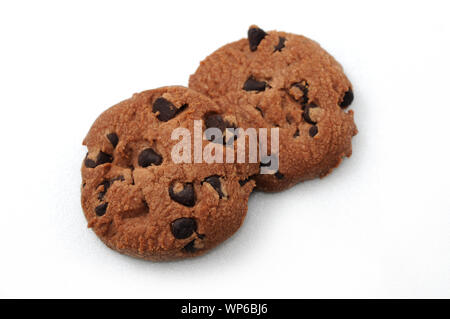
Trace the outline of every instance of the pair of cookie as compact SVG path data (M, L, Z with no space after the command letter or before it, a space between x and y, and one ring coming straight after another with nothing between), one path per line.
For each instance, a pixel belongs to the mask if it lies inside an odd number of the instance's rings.
M352 87L338 63L316 43L302 36L276 31L266 32L253 25L248 32L248 38L224 46L205 59L190 79L188 88L176 86L145 91L108 109L95 121L83 143L89 149L82 166L82 206L89 225L106 245L124 254L151 260L169 260L200 255L224 241L239 229L246 215L248 198L255 186L264 191L279 191L305 180L324 176L337 166L343 157L351 155L351 138L357 133L352 111L345 111L353 99ZM260 159L257 163L197 162L192 159L198 152L194 141L183 148L183 155L190 154L189 160L180 162L177 157L182 136L173 132L184 132L194 138L198 122L202 132L209 128L217 128L220 135L220 143L203 138L199 149L205 152L213 145L213 152L236 152L236 139L227 140L226 127L279 129L278 169L270 174L260 174L260 168L270 164Z

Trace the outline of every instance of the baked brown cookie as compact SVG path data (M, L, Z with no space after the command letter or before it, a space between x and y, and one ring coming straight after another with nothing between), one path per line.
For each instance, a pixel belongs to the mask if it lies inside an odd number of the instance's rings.
M254 182L247 177L255 172L255 167L220 163L194 163L190 161L179 163L173 159L172 152L181 139L172 139L172 134L176 128L184 128L194 136L194 120L201 120L203 130L211 123L220 125L232 123L235 119L223 115L217 105L208 98L192 90L182 87L166 87L140 93L108 109L95 121L83 143L89 149L82 166L82 206L89 225L106 245L124 254L151 260L168 260L200 255L227 239L240 228L246 214L248 197L254 187ZM212 143L204 138L201 143L203 149ZM193 141L187 149L194 155L195 150ZM224 149L228 146L219 144Z
M350 157L352 151L351 138L358 133L353 120L353 111L347 109L353 99L352 86L339 63L315 42L303 36L277 31L266 32L256 26L251 26L248 32L248 38L225 45L206 58L190 78L189 87L214 99L225 112L236 117L239 128L279 128L279 169L269 174L260 174L255 177L258 188L265 191L280 191L302 181L326 175L339 164L344 156ZM266 160L262 158L261 165L268 165Z

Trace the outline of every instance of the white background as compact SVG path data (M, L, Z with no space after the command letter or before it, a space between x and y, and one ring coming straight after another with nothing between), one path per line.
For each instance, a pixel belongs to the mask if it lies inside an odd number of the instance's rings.
M377 1L370 4L365 1L257 1L51 1L2 1L0 5L0 141L1 145L0 260L0 297L118 297L178 298L216 297L255 298L376 297L450 297L450 189L449 156L450 26L446 1ZM352 106L360 133L353 140L354 154L327 178L304 183L278 194L254 193L251 198L246 222L237 234L211 253L197 259L166 263L147 262L120 255L105 247L87 227L80 205L80 166L86 151L81 142L95 118L108 107L142 90L176 84L185 85L201 60L221 45L245 37L249 24L256 24L267 30L276 29L305 35L317 41L340 61L353 84L356 97Z

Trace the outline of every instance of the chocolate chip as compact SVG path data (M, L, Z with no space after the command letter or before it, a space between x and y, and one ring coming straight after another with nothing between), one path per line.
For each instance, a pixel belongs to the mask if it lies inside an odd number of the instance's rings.
M94 160L87 158L88 154L87 154L84 161L85 167L90 168L95 168L96 166L96 164Z
M178 114L185 110L188 106L188 104L183 104L182 106L178 108L176 114Z
M142 151L139 155L138 159L138 163L140 166L145 168L151 165L160 165L162 162L162 156L157 153L151 148L147 148Z
M153 108L152 109L153 113L160 112L157 116L157 118L161 121L166 122L171 119L175 117L177 110L177 108L169 101L164 98L160 97L158 98L157 98L153 104Z
M97 165L101 165L107 163L112 163L113 159L114 158L110 155L101 151L100 151L97 157L96 164Z
M194 188L192 183L180 184L182 183L173 183L169 188L169 195L171 199L185 206L189 207L193 207L195 204L196 199L195 194Z
M341 108L345 108L349 106L352 102L354 98L354 95L352 89L350 89L346 92L345 93L342 102L339 104Z
M171 223L171 231L173 235L176 239L184 239L190 237L197 229L197 224L195 220L191 218L181 218L177 219Z
M226 123L225 122L220 114L212 113L210 113L205 116L205 125L207 129L210 128L218 128L222 131L220 132L224 132L226 127Z
M197 249L195 247L195 239L193 240L186 245L184 246L183 250L189 253L193 253L197 251Z
M250 28L248 31L248 39L251 52L252 51L256 51L257 47L264 37L268 34L261 29L256 27L254 28Z
M310 116L309 112L311 108L315 108L318 106L312 103L306 105L303 113L303 117L306 122L310 124L316 124L316 122L311 119Z
M107 136L108 139L113 146L115 148L117 145L119 141L119 139L116 133L109 133Z
M266 89L267 83L263 81L258 81L253 77L252 76L248 78L243 87L243 90L248 91L263 91Z
M236 125L232 124L225 120L223 118L220 114L214 113L207 113L204 118L206 129L211 128L218 128L222 132L223 138L223 144L226 145L227 143L225 130L228 128L232 128L236 129ZM237 134L234 134L234 139L229 138L231 139L228 141L232 145L233 141L237 139ZM212 136L207 139L211 141L216 139L214 135L214 139Z
M293 136L295 138L299 136L300 134L300 132L298 128L297 128Z
M208 177L203 181L210 184L218 194L220 199L227 196L222 192L221 184L221 181L219 176L218 175L214 175L209 177Z
M107 191L109 188L111 184L109 180L105 180L99 185L98 186L98 187L103 186L103 191L101 191L98 195L98 200L103 201L104 196L106 195Z
M265 157L267 158L262 159L260 163L260 167L267 167L271 166L271 158L269 157Z
M278 51L282 52L281 51L285 46L285 44L286 38L282 37L279 37L279 42L274 48L274 52Z
M95 212L97 216L103 216L106 212L108 204L109 203L103 203L99 205L95 208Z
M318 127L315 125L313 126L309 129L309 134L311 137L315 137L313 136L317 135L318 131Z
M307 103L308 103L309 97L308 99L309 84L305 81L300 81L300 82L293 83L291 87L295 87L299 89L302 93L302 95L300 98L296 99L299 103L303 105Z
M98 185L98 187L103 186L103 191L101 191L98 195L98 200L103 201L105 195L112 184L117 181L123 181L125 180L124 176L120 175L120 176L114 178L110 180L104 180L103 182Z
M275 177L279 179L283 179L284 177L285 176L281 173L277 171L274 175L275 175Z
M256 106L255 109L258 110L262 117L264 117L264 113L262 109L260 107Z
M103 201L105 194L106 196L106 191L101 191L98 195L98 199L99 201Z

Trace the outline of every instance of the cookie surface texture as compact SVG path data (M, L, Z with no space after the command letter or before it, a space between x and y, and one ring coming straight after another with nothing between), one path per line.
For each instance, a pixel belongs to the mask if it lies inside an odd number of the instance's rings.
M340 64L314 41L300 35L274 31L266 32L255 26L251 26L247 38L225 45L206 58L190 78L189 87L214 99L223 111L236 117L239 127L245 128L279 128L279 169L268 174L260 174L255 177L258 189L271 192L286 189L302 181L325 176L338 166L343 157L352 155L351 139L358 132L353 119L353 111L347 109L353 100L353 89Z
M188 161L180 163L172 158L172 151L181 138L172 140L172 132L177 128L182 128L194 135L194 120L200 120L205 130L205 124L212 115L215 119L223 120L220 108L208 98L185 87L165 87L136 94L131 98L112 107L99 116L91 128L83 143L89 149L82 165L82 205L88 225L107 246L124 254L155 261L177 259L201 255L230 237L243 223L247 210L247 201L255 183L247 177L251 173L245 165L237 166L233 164ZM202 139L203 148L211 144L208 140ZM192 141L190 148L193 157L195 145ZM227 118L231 123L234 119Z

